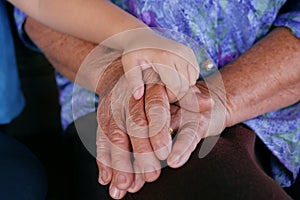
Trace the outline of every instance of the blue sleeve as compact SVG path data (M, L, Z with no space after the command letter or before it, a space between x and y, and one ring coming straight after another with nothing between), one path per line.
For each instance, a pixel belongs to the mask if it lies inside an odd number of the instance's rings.
M17 28L17 30L19 37L25 46L32 50L40 52L39 48L35 45L31 39L29 38L24 29L24 26L27 16L26 14L17 8L14 8L14 21Z
M10 123L13 119L19 115L23 109L25 105L25 99L22 93L20 86L20 81L19 77L15 51L9 18L5 2L0 0L0 42L1 46L0 51L0 124L6 124Z
M296 37L300 38L300 1L298 0L288 0L286 4L284 6L282 10L282 13L278 15L277 19L275 21L274 25L277 26L283 26L289 28Z

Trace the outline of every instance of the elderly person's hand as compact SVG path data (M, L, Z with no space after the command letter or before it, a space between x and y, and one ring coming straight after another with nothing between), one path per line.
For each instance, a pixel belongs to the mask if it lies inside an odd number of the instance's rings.
M160 170L161 166L159 160L163 160L167 158L171 150L172 140L171 136L169 132L169 127L179 132L173 150L173 158L169 161L175 161L169 164L174 167L179 167L185 162L199 141L206 133L210 119L210 115L211 101L207 94L201 94L196 87L190 90L188 94L177 104L187 109L182 109L178 106L172 105L173 120L170 125L170 106L165 88L162 84L158 84L160 81L156 73L152 69L147 69L144 74L144 80L146 84L145 99L135 100L128 88L127 80L123 77L119 78L123 71L117 65L121 65L120 60L116 60L107 68L99 82L98 87L101 98L98 109L98 122L99 124L97 136L97 159L100 173L99 182L104 185L111 183L110 188L110 195L114 198L118 199L123 197L127 191L132 192L137 192L143 185L145 181L150 182L156 180L160 174ZM108 87L110 84L109 90L103 89Z
M249 61L256 59L262 59L255 53L258 49L262 56L261 46L265 48L265 42L270 40L265 41L235 62L229 65L221 72L222 79L216 73L206 79L206 84L199 81L197 85L203 94L210 94L214 104L213 108L208 110L201 108L203 99L183 98L177 105L181 106L188 105L185 109L172 105L170 108L172 114L170 126L174 129L178 129L178 133L167 161L170 166L176 168L182 166L187 160L201 138L219 133L224 128L279 107L283 105L287 105L299 99L299 90L295 92L296 85L300 83L292 80L298 79L281 73L285 77L280 79L294 84L287 84L287 89L277 87L266 89L256 86L255 81L269 81L278 76L279 73L272 73L267 75L270 79L264 80L264 76L270 71L267 67L259 66L252 68L251 73L257 74L251 79L249 78L246 85L244 77L248 76L249 68L240 68L240 66L250 66ZM154 140L147 137L147 128L143 128L142 124L147 127L148 115L151 109L147 109L147 104L151 103L151 98L147 99L147 87L146 90L146 97L139 102L135 101L128 92L127 97L119 94L127 93L122 90L116 90L117 97L110 88L104 96L99 90L100 96L104 97L102 105L102 111L99 106L99 120L101 128L98 134L98 147L103 147L98 149L98 163L100 171L100 183L107 184L111 183L110 190L111 196L118 199L123 197L127 191L132 192L136 192L141 188L145 181L154 181L159 175L160 170L158 162L159 154L155 155L151 152L157 153L159 149L165 150L169 148L162 148L154 149L154 142L162 143L164 147L168 147L170 143L168 138L165 123L168 119L158 121L164 131L158 135L164 136ZM164 90L156 89L157 91L153 97L161 96L163 100ZM292 94L289 99L278 99L282 94ZM129 125L139 125L134 128L134 132L126 131ZM134 152L142 153L141 159L134 159L138 156ZM164 112L159 113L158 118L162 120ZM272 90L280 95L270 96ZM147 170L148 165L154 167L152 171ZM287 34L284 32L275 32L272 36L275 34ZM151 136L151 126L149 122L149 136ZM130 156L131 146L133 151L133 157ZM125 105L132 105L132 107L122 108ZM122 111L118 115L118 105ZM156 101L152 101L154 108L157 103ZM100 81L106 85L109 81ZM192 112L194 107L199 112ZM125 179L121 178L119 179L120 175L124 175ZM120 168L115 169L111 166L117 166ZM103 77L111 77L106 74ZM130 120L127 124L128 115ZM114 137L109 136L112 132ZM151 157L149 162L147 156ZM120 102L128 102L125 104L120 103ZM276 69L281 72L281 68ZM111 73L116 73L113 69ZM236 84L236 80L241 84ZM167 107L168 103L163 104ZM227 94L223 88L226 88ZM115 87L120 89L123 87ZM276 42L271 38L271 41ZM106 78L109 80L113 78ZM258 84L261 86L265 84ZM276 102L272 104L269 102Z
M171 137L169 133L170 119L169 103L166 95L162 96L161 95L153 96L152 101L145 107L144 99L136 100L133 98L127 87L123 88L127 84L124 78L116 84L115 90L111 90L106 96L102 96L98 110L98 121L99 125L97 135L97 159L100 173L99 182L104 185L111 182L110 189L110 195L114 198L118 199L123 197L127 191L136 191L143 185L145 181L151 182L157 179L160 173L160 163L153 150L149 136L148 123L147 117L158 117L152 120L159 123L154 125L161 129L153 136L152 140L159 137L160 139L157 147L158 151L164 151L168 154L170 150L171 141ZM156 92L164 92L163 86L147 86L146 93L146 97L153 89ZM144 112L145 109L152 109L160 108L159 116L157 116L157 109L149 112ZM149 105L154 103L156 107Z

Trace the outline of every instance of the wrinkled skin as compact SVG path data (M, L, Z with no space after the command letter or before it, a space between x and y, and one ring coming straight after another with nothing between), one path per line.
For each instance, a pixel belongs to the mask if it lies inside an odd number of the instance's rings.
M190 94L175 104L170 105L165 87L157 82L160 81L156 73L150 69L144 71L144 81L147 83L145 91L145 97L137 100L132 96L130 91L126 89L128 86L124 77L119 78L114 88L107 91L103 90L103 80L100 80L99 85L101 88L102 97L99 103L98 112L97 151L97 162L99 169L99 182L104 185L110 184L110 194L113 198L118 199L122 198L127 192L137 192L147 182L155 181L160 175L161 167L160 160L167 160L169 166L176 168L181 166L186 162L201 138L205 137L210 121L210 110L212 101L207 94L201 94L197 87L190 88ZM172 145L172 138L169 132L169 127L178 132ZM110 73L108 69L105 75L106 79L111 81L114 79L107 79ZM112 74L116 75L116 71L112 70ZM115 65L121 64L117 61ZM203 105L200 109L198 105Z

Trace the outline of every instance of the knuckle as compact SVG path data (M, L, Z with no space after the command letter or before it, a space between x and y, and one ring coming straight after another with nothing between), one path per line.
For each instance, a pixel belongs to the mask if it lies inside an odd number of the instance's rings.
M128 139L126 134L121 131L117 130L112 131L109 135L109 139L113 144L117 144L123 146L127 146L128 141L127 141Z
M160 137L163 135L159 135L159 139L158 137L152 137L151 139L151 143L153 147L154 150L158 150L165 147L168 147L169 143L169 138L167 137Z
M148 84L160 82L160 80L159 75L155 72L153 68L149 68L143 71L143 79L146 85L147 84Z
M148 139L134 138L136 139L132 140L132 144L134 152L135 157L139 156L138 155L138 154L142 154L147 157L147 154L144 153L150 153L152 152L152 148L151 147Z
M159 121L157 120L158 123L155 123L153 120L149 125L149 137L154 137L158 135L161 135L161 133L166 132L168 132L164 130L167 130L166 125L167 124L163 121L159 120Z
M146 119L145 118L140 116L136 116L136 118L134 115L129 118L128 119L129 123L130 122L128 126L131 130L132 129L139 127L143 127L147 125Z
M99 152L107 152L109 151L107 147L108 147L107 142L107 140L102 138L101 136L100 138L98 138L96 142L97 150Z
M145 133L147 133L148 126L146 125L140 125L136 123L129 123L128 127L127 125L128 134L132 137L142 138L146 138L147 137Z
M109 165L110 161L111 160L107 157L109 156L105 156L108 155L102 152L98 152L96 157L97 163L99 167L102 166L102 167L107 166Z

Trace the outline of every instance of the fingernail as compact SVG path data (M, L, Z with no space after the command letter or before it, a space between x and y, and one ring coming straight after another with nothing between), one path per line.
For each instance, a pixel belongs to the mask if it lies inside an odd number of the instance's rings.
M99 178L98 180L100 184L105 185L107 184L107 172L104 170L103 169L100 173Z
M135 91L133 95L136 100L138 100L143 96L144 88L145 87L141 86L139 87L135 90Z
M177 165L180 161L180 155L176 154L171 154L168 160L168 164L171 165Z
M110 193L111 197L115 199L119 199L120 195L120 190L114 186L113 185L110 189Z
M139 178L134 180L134 181L130 187L127 191L131 193L135 193L141 189L145 182L142 177Z
M101 174L98 179L98 181L101 185L105 185L105 183L102 179Z
M136 187L135 180L130 187L128 189L129 192L131 192L135 191L135 185Z
M154 177L154 173L156 172L154 167L150 166L151 167L147 167L144 171L144 175L143 173L144 177L144 179L147 181L151 181L155 179L157 177Z

